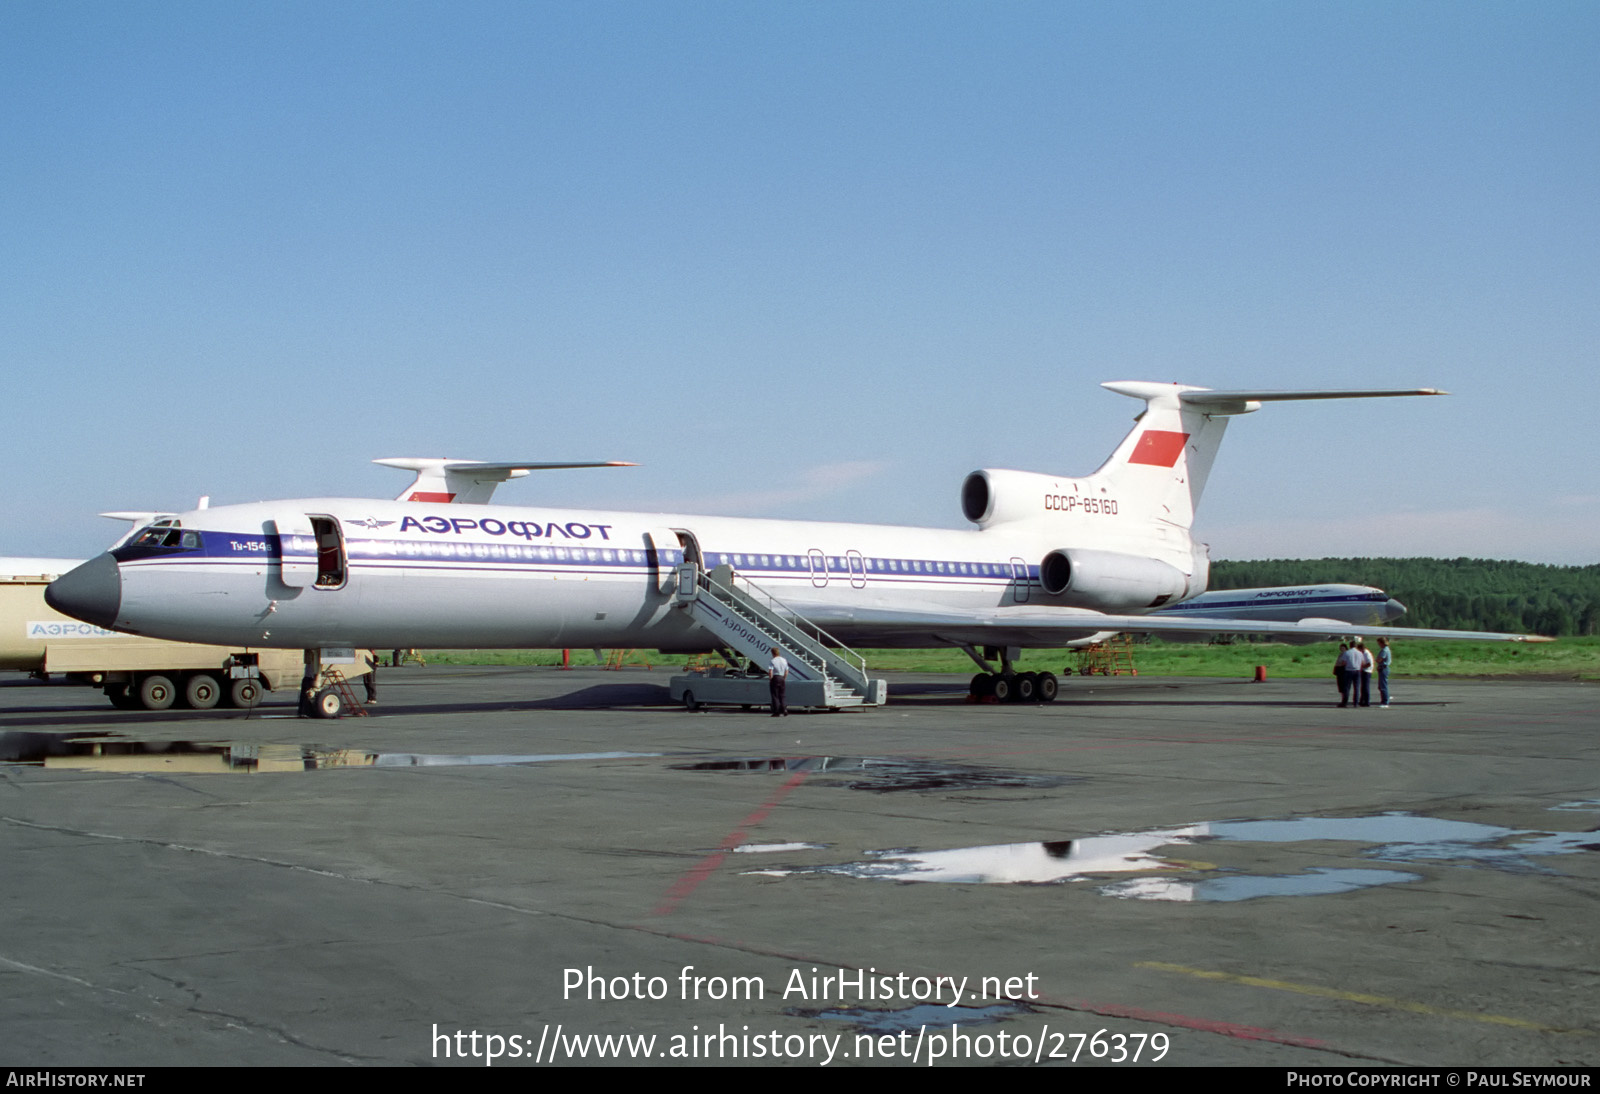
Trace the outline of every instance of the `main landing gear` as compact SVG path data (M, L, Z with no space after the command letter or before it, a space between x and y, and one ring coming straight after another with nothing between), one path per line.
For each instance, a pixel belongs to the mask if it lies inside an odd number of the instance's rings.
M964 644L959 647L983 670L972 678L968 698L970 702L1026 703L1047 703L1055 701L1059 692L1059 680L1055 674L1048 672L1018 672L1013 665L1014 659L1020 655L1020 649L1015 647L984 647L982 654L970 644ZM1000 671L995 671L992 661L999 659Z
M992 701L1002 703L1046 703L1055 701L1059 692L1059 681L1055 674L1048 672L1013 672L1004 671L979 673L972 678L968 699L975 702Z

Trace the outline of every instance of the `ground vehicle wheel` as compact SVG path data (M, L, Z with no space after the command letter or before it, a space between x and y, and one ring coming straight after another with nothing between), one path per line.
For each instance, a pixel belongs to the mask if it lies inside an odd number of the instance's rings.
M127 685L115 685L104 688L106 696L113 706L119 709L135 709L140 705L139 696Z
M313 706L315 716L321 718L336 718L342 715L344 704L342 697L335 691L331 689L323 689L314 697Z
M1030 703L1035 701L1038 681L1037 674L1032 672L1020 673L1016 678L1016 688L1015 701L1019 703Z
M209 673L197 673L190 676L185 683L184 696L185 704L194 709L211 709L217 705L222 695L221 687L217 679Z
M153 673L139 681L136 688L139 704L146 710L165 710L172 706L177 696L177 692L173 683L168 677Z
M241 678L230 682L225 699L230 706L247 709L252 708L261 702L262 691L259 681L251 678Z
M686 711L693 712L700 710L700 704L695 698L693 692L686 690L683 694L682 701Z
M992 675L991 688L991 693L1000 703L1006 703L1014 701L1016 690L1016 676L1001 674Z
M1036 689L1036 700L1043 703L1048 703L1056 700L1059 690L1059 681L1053 673L1047 672L1038 673Z

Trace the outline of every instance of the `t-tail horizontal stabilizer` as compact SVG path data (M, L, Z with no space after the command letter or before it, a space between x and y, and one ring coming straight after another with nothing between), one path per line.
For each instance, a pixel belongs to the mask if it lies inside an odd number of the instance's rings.
M1283 390L1216 390L1187 385L1142 381L1114 381L1101 384L1108 390L1145 401L1146 408L1131 431L1108 460L1078 488L1090 493L1116 494L1118 506L1128 505L1127 516L1186 530L1192 527L1194 515L1230 417L1257 411L1264 402L1353 398L1376 398L1447 394L1436 389Z
M491 462L437 458L386 458L372 461L377 464L416 472L415 479L395 500L437 503L488 504L497 486L511 478L523 477L534 470L637 466L632 463L620 461L576 462Z

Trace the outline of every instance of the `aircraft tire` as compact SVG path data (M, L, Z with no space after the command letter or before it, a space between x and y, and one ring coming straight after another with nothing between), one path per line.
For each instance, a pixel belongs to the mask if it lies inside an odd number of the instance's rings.
M316 694L313 701L313 709L315 717L327 719L337 718L342 715L344 704L343 700L337 692L331 689L324 689Z
M972 679L969 690L973 698L980 699L986 698L993 693L993 675L988 673L977 673Z
M693 692L687 690L683 693L682 702L687 712L697 712L700 708L701 704L695 698Z
M216 677L208 673L201 672L191 675L185 683L184 694L185 705L198 710L210 709L217 706L222 697L222 689Z
M259 681L249 678L230 681L224 700L230 706L249 710L261 702L262 693Z
M140 705L139 697L129 685L115 685L104 688L106 696L113 706L121 710L137 709Z
M1016 676L1004 674L991 674L991 693L996 700L1002 703L1014 702L1016 693Z
M177 690L171 680L163 675L153 674L143 677L137 684L136 689L139 705L148 710L165 710L172 707L177 697Z
M1059 692L1059 680L1053 673L1047 672L1038 673L1036 692L1036 701L1043 703L1055 702Z
M1032 672L1026 672L1017 675L1015 682L1015 696L1013 701L1019 703L1032 703L1036 701L1037 686L1038 680L1037 674Z

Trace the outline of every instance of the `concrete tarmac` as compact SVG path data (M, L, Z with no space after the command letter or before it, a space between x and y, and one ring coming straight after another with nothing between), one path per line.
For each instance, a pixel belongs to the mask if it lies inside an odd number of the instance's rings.
M687 712L665 705L666 672L413 667L381 673L382 701L368 717L302 721L277 700L254 712L118 712L92 690L12 682L0 687L0 1065L373 1064L526 1066L540 1061L828 1064L1029 1063L1068 1065L1593 1065L1600 1061L1596 900L1600 893L1600 689L1579 683L1397 680L1392 708L1336 709L1332 682L1069 677L1053 706L968 706L963 677L891 677L891 705L863 713Z

